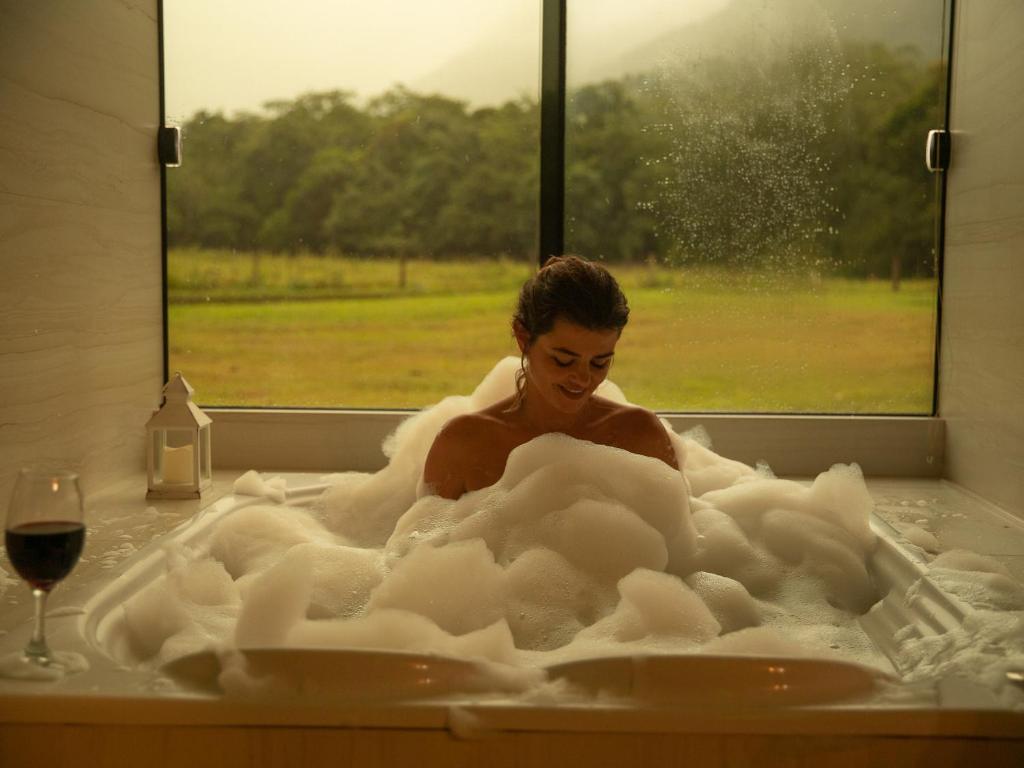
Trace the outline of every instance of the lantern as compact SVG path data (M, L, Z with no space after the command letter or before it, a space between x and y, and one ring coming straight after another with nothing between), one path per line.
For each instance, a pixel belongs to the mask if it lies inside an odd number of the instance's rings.
M164 403L147 422L147 449L148 499L183 499L198 498L212 483L212 472L210 431L211 419L190 400L193 390L179 372L163 387Z

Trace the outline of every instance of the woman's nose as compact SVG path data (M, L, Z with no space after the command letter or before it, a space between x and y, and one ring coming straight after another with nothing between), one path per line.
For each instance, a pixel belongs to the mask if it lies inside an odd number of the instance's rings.
M590 383L590 372L589 367L578 365L574 365L570 373L570 382L584 386Z

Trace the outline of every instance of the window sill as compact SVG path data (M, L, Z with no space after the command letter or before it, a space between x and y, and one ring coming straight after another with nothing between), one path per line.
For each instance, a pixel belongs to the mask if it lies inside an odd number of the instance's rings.
M944 420L934 417L729 415L690 414L665 416L677 433L702 425L710 436L715 452L752 465L764 461L780 476L813 476L836 463L858 463L868 477L942 477L944 461ZM214 467L225 469L250 469L292 471L377 471L388 462L381 450L382 441L411 413L407 411L212 409L205 410L215 422L212 429Z

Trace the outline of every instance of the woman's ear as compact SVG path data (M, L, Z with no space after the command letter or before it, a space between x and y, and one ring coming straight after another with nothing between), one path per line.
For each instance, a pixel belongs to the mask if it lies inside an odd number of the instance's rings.
M525 354L529 346L530 334L522 323L517 319L512 322L513 332L520 350L521 354Z

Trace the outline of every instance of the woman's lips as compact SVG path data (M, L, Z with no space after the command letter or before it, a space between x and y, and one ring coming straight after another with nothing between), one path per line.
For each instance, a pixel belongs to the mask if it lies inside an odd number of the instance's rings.
M563 385L558 385L563 394L570 399L577 400L582 399L587 393L586 389L577 390L568 388Z

